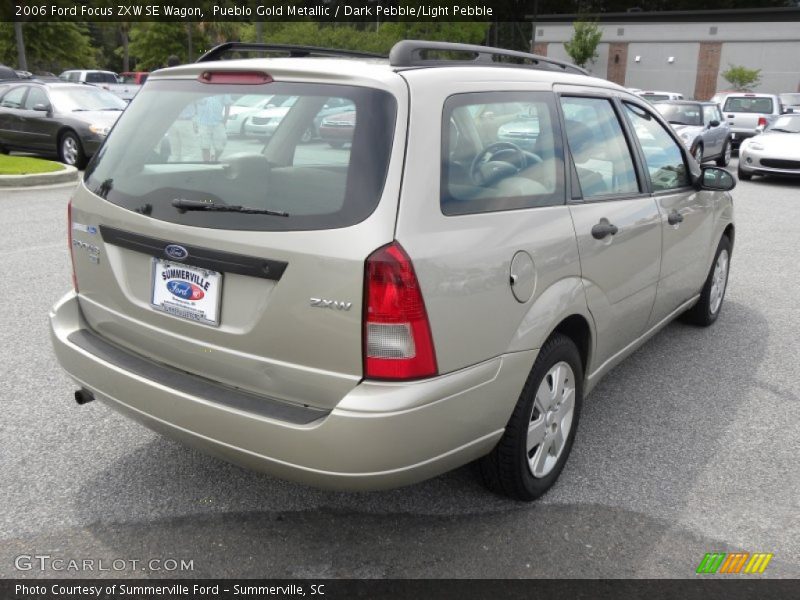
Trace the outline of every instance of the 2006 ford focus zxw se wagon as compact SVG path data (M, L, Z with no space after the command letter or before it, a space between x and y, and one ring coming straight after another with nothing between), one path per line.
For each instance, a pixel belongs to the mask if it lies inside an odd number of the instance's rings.
M79 403L97 398L155 430L242 465L321 487L352 490L394 487L417 482L475 460L488 487L513 498L533 500L554 484L570 453L584 399L600 378L674 317L709 326L721 312L734 238L730 174L722 168L699 166L655 109L625 89L550 59L497 49L405 40L385 58L316 49L289 48L288 56L217 60L225 51L254 49L227 43L194 64L152 73L91 163L69 206L69 230L75 287L51 310L52 339L59 362L77 383ZM293 99L269 138L227 139L224 126L229 107L243 95ZM336 148L305 135L325 107L335 104L355 113L350 143Z

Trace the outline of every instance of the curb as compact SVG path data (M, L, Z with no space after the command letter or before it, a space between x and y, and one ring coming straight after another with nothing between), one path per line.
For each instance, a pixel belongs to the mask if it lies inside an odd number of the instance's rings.
M65 165L63 170L47 173L23 175L0 175L0 188L9 187L23 187L49 185L72 182L79 180L79 172L75 167Z

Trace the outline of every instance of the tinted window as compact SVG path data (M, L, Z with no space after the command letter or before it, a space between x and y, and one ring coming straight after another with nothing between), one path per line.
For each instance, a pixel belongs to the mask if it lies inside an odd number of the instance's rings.
M778 130L785 133L800 133L800 115L785 115L778 118L767 127L767 130Z
M677 104L659 103L654 106L671 124L698 126L703 124L701 112L701 105L697 104Z
M41 88L32 86L29 91L28 95L26 99L24 109L31 110L38 104L45 105L45 106L49 105L49 100L45 91Z
M117 80L115 76L111 73L101 72L88 72L86 75L86 82L91 83L101 83L116 84Z
M655 191L661 191L688 186L690 181L688 173L681 150L678 144L652 114L640 107L625 103L626 111L641 145L645 158L649 176Z
M771 98L764 98L737 96L729 96L725 102L723 110L727 112L754 113L773 113L773 102Z
M338 85L274 82L263 86L243 85L209 85L194 81L172 81L149 82L122 116L86 174L86 185L96 194L129 210L147 210L151 217L170 222L209 228L249 230L301 230L345 227L365 219L378 204L388 168L397 105L392 95L376 89ZM226 126L232 106L245 94L284 98L282 107L273 107L264 124L247 136L228 139ZM316 137L316 128L327 103L354 110L358 114L350 145L335 148ZM235 212L179 211L171 204L176 198L283 213L290 216Z
M627 194L639 192L639 188L632 158L619 121L610 101L606 99L590 98L564 97L561 101L565 118L565 124L570 153L575 164L583 197L588 198L613 194Z
M23 98L27 89L27 86L21 86L10 90L10 91L5 94L0 102L0 106L7 108L21 108Z
M445 215L454 215L545 206L564 203L563 168L563 152L558 141L560 137L552 94L544 93L480 93L451 96L445 104L443 118L442 149L441 208Z

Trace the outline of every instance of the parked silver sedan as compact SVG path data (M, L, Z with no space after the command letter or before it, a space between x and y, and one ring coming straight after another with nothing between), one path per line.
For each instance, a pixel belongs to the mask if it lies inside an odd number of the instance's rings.
M724 119L717 104L710 102L680 101L666 101L654 103L655 107L668 121L699 164L714 159L716 164L723 167L729 164L731 156L731 134L730 127Z
M738 173L739 179L748 180L754 175L800 176L800 114L787 114L779 117L766 128L763 133L743 141L740 150Z

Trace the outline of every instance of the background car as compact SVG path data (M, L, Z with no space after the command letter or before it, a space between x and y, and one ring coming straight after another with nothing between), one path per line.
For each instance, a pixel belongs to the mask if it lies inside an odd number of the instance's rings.
M733 147L737 148L743 140L752 137L758 133L759 128L763 129L778 116L782 113L781 103L777 95L770 94L748 93L733 93L725 95L722 105L722 111L731 129L731 139Z
M341 148L347 143L351 142L355 128L356 118L356 111L352 110L338 113L322 119L319 129L319 136L322 141L327 142L332 148Z
M800 176L800 114L787 114L776 118L761 134L744 141L740 148L738 171L738 179L749 180L754 175L765 175Z
M685 99L683 95L675 92L657 91L643 91L641 90L634 93L639 96L650 102L669 100L680 100Z
M64 163L81 169L99 147L127 104L115 95L93 86L63 83L45 83L30 81L9 86L0 91L0 146L4 151L17 150L57 156Z
M121 83L125 84L129 84L140 85L144 84L147 79L149 75L149 72L141 71L135 72L126 72L120 73Z
M523 150L534 151L539 132L539 118L535 111L530 111L518 114L516 119L500 126L497 131L497 139L505 142L509 142L513 143Z
M112 71L94 70L68 70L61 73L59 77L61 80L74 83L85 83L100 87L118 96L128 102L136 95L141 87L141 84L129 82L124 82L122 78Z
M275 98L268 104L276 106L270 106L252 115L244 125L245 134L266 137L271 137L297 99L294 95L286 98L279 104L275 104ZM314 118L311 125L303 134L301 142L306 143L319 138L319 128L323 119L330 115L354 108L352 102L339 98L330 98L323 106Z
M244 125L249 117L263 110L269 106L274 96L268 95L269 96L248 94L240 97L229 107L228 116L226 122L226 132L228 136L245 135Z
M654 103L655 107L668 121L695 158L700 163L714 159L718 166L726 166L730 163L731 152L730 128L724 120L717 104L710 102L680 101L664 101Z
M260 137L271 137L274 133L283 118L298 98L295 96L272 96L271 100L265 108L251 115L243 125L244 135Z

